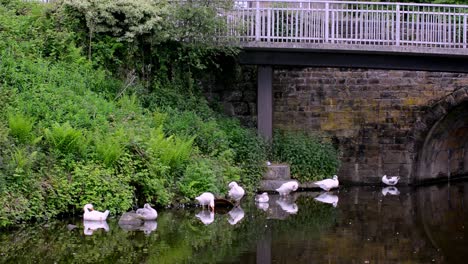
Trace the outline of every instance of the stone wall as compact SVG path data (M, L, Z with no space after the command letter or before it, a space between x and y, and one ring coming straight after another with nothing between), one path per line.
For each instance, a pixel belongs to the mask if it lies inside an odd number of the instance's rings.
M342 164L339 173L340 181L358 183L379 183L382 175L400 175L402 183L414 182L415 161L418 155L427 155L420 152L427 133L436 121L444 115L444 107L436 106L443 99L454 94L461 94L457 102L467 100L468 96L464 89L468 87L468 74L415 71L334 68L310 68L276 67L273 73L273 84L274 102L273 125L275 129L318 131L325 136L330 137L342 153ZM214 86L207 92L207 96L215 101L219 102L226 113L239 119L247 126L256 127L256 113L257 79L255 66L244 66L235 70L235 78L218 77ZM467 155L456 153L454 163L460 163ZM415 127L420 128L419 135L415 136ZM439 158L431 155L431 161Z
M257 124L257 72L255 66L245 66L241 67L224 67L224 74L217 76L211 80L204 80L205 94L206 98L213 104L219 104L219 107L223 109L225 113L240 120L242 124L249 127L256 128ZM235 61L231 63L235 66Z
M425 114L432 104L456 90L468 85L468 74L410 71L320 68L276 68L274 72L273 88L274 96L274 127L291 130L319 131L332 138L342 152L342 165L339 172L340 180L358 183L378 183L383 174L403 176L401 181L409 183L417 150L412 149L412 131L416 121Z

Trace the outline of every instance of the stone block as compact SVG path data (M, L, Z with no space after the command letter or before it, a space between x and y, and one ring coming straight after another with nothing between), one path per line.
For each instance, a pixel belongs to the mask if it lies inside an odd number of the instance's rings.
M291 179L290 174L290 169L289 165L285 164L272 164L268 166L267 170L263 176L263 179L268 180L287 180Z

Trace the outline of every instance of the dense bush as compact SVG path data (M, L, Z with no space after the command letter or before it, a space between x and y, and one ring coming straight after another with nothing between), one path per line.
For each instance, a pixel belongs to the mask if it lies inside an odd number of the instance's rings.
M272 155L271 159L275 161L288 163L291 167L291 172L292 176L302 182L309 181L315 181L333 175L337 171L339 164L338 154L337 151L330 142L325 141L316 136L307 134L303 132L279 131L275 131L272 147Z

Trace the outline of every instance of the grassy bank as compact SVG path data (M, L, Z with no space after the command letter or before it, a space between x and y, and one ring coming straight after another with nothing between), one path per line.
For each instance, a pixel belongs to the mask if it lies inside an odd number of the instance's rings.
M221 194L226 192L227 182L237 180L250 191L254 190L264 170L268 146L251 130L242 127L237 120L228 118L213 110L203 97L198 78L218 70L217 57L235 55L235 50L221 47L213 37L216 28L222 26L214 8L208 4L171 5L164 1L94 1L57 1L55 5L0 0L0 158L0 227L34 219L46 219L60 215L81 213L84 203L93 203L97 209L108 209L113 213L125 212L135 204L147 202L163 206L188 201L203 191Z

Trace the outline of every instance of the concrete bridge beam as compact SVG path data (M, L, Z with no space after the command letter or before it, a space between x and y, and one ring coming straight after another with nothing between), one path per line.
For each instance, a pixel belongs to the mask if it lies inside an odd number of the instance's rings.
M268 65L266 66L258 66L258 87L257 85L258 93L257 99L258 127L258 133L267 140L272 140L273 112L273 96L272 87L273 71L272 66Z

